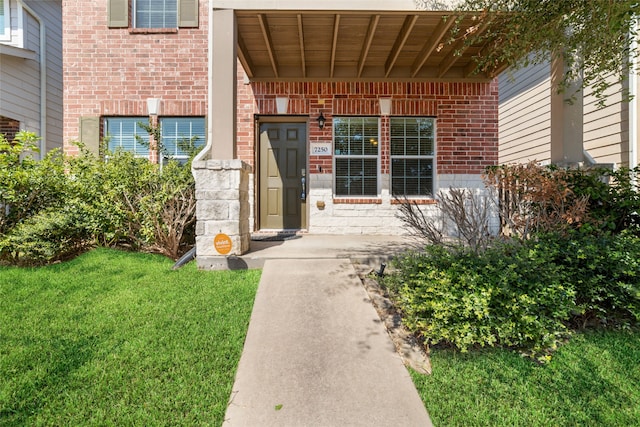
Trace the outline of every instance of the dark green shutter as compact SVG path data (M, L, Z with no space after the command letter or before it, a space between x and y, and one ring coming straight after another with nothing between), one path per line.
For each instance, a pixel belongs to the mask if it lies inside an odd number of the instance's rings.
M179 8L178 27L198 27L199 23L199 9L198 11L199 4L198 0L179 0Z
M100 122L99 117L89 116L80 117L79 121L80 129L80 140L91 153L99 154L100 138Z
M129 7L129 0L108 0L107 4L108 10L108 26L112 28L124 28L128 27Z

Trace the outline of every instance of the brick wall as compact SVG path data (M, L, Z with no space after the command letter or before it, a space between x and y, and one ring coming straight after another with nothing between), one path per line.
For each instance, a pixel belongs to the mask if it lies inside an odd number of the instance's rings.
M161 116L205 116L207 111L207 61L208 1L200 0L198 28L180 28L176 30L146 31L107 27L107 1L63 0L64 114L64 126L63 135L66 152L74 153L76 148L68 143L79 139L79 118L83 116L144 116L148 115L146 98L162 98Z
M322 83L318 82L296 83L245 83L241 69L238 80L238 156L253 166L255 162L254 114L277 115L275 97L285 95L290 98L287 114L309 116L309 142L332 142L332 116L337 115L380 115L378 98L392 98L391 116L431 116L437 118L437 163L436 190L446 191L451 187L480 189L484 186L480 177L486 166L495 165L498 159L498 83L382 83L366 82ZM309 187L307 201L308 229L309 233L344 234L402 234L408 232L398 216L398 207L388 188L383 185L379 195L371 198L335 198L333 194L333 156L309 156ZM380 116L380 176L383 181L388 181L390 172L390 121L388 116ZM435 200L427 198L418 201L425 217L440 221ZM327 120L324 128L320 130L316 120L321 111ZM249 198L254 213L256 202L253 191Z
M13 141L17 132L20 130L20 122L16 120L4 116L0 116L0 134L4 135L7 141Z
M276 114L275 97L285 95L290 98L288 115L309 115L309 142L332 141L331 118L335 115L380 115L378 98L392 98L391 116L432 116L437 118L437 165L439 174L481 174L486 167L498 163L498 91L497 82L485 83L435 83L431 82L409 83L355 82L329 83L315 82L272 83L259 83L245 84L240 75L238 97L238 156L253 166L255 137L253 131L254 114ZM381 117L381 173L389 173L389 117ZM310 156L310 173L332 173L332 159L328 156ZM321 112L327 120L324 129L320 130L316 119Z

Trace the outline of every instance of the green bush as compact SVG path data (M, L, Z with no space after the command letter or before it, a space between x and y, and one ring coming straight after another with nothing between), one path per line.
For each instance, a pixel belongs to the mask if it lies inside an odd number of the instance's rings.
M89 245L92 240L82 214L74 209L52 209L43 210L21 222L0 240L0 253L4 253L4 259L14 265L29 266L46 264L76 255Z
M464 351L475 346L500 346L516 348L543 361L570 332L572 325L588 326L586 320L595 319L598 325L618 324L628 326L640 320L640 261L640 239L629 235L611 235L603 238L575 232L568 240L565 236L555 235L538 236L525 242L513 241L504 242L478 254L463 250L451 251L439 246L428 246L424 252L407 254L396 261L396 272L384 281L402 312L404 321L408 328L424 337L429 344L449 343Z
M63 155L59 151L55 150L47 154L44 159L38 161L33 158L33 154L38 151L36 143L39 138L34 133L23 131L17 133L15 141L7 141L4 136L0 133L0 235L6 233L13 227L44 209L63 206L67 188Z
M97 241L104 246L124 246L137 250L161 253L175 260L193 244L193 230L195 223L195 183L189 166L171 161L161 167L144 159L134 157L132 153L117 151L108 155L108 161L104 162L89 153L84 153L77 158L70 159L70 172L74 179L76 194L80 194L90 207L90 214L93 232Z
M80 146L81 155L67 158L58 151L51 152L42 160L36 161L30 154L36 150L37 135L27 132L19 132L15 141L9 142L0 134L0 262L25 265L43 264L70 256L88 245L118 246L140 251L157 252L176 259L193 245L195 232L195 185L189 163L184 165L171 161L161 167L122 151L107 154L106 160L89 152Z
M577 197L588 196L588 212L591 225L595 225L595 230L603 230L614 233L619 233L625 230L633 230L637 233L640 222L640 194L638 190L637 181L640 168L631 169L623 167L614 171L603 169L567 169L568 184Z
M405 324L412 330L424 336L428 343L451 343L463 351L475 346L502 346L519 348L532 355L540 356L548 349L553 349L568 333L565 323L576 308L572 289L566 282L566 277L558 266L548 262L550 257L540 248L514 243L491 248L479 254L466 251L452 252L438 246L427 247L424 253L416 253L400 258L397 262L398 274L390 277L387 283L403 314Z
M578 312L574 319L578 326L627 326L640 320L640 239L629 233L611 234L596 234L575 232L567 238L555 235L539 236L549 252L556 254L552 262L561 267L575 291Z

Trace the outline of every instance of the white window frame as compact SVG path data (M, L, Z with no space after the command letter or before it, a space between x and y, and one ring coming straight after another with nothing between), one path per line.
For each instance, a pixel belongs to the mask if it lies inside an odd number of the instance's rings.
M422 116L418 117L414 116L395 116L389 118L389 133L390 185L390 189L391 195L397 197L418 198L433 198L437 190L437 166L436 162L437 154L437 121L435 117ZM418 154L393 155L393 129L392 120L432 120L432 139L433 149L431 155ZM409 160L431 160L432 164L431 187L431 194L414 194L398 193L394 192L394 180L393 165L394 159ZM404 136L405 140L405 153L406 151L406 127ZM406 174L402 177L406 180ZM417 140L420 140L419 135Z
M135 135L139 135L143 139L149 140L149 134L144 129L137 125L138 122L144 123L148 121L148 117L136 116L108 116L103 118L104 136L110 138L114 138L112 131L108 127L108 121L111 120L135 119L136 125L134 128L133 147L133 153L135 158L144 158L149 159L151 151L149 147L142 145L140 146L146 151L140 154L137 149L138 145ZM110 139L108 146L109 151L115 151L120 148L124 151L130 152L132 151L122 147L122 144L112 148L111 141ZM120 133L123 131L120 128Z
M167 136L165 132L169 132L164 123L169 120L189 120L189 135L177 135L176 131L176 142L175 146L178 151L177 140L183 138L190 139L195 136L201 137L197 141L197 146L202 146L205 144L206 134L206 121L204 117L200 116L185 116L183 117L159 117L159 123L161 130L161 135L162 143L165 149L167 145L166 140L168 138L174 139L172 134L171 136ZM188 160L188 156L185 154L173 154L162 152L163 161L166 158L182 161ZM193 125L194 119L199 119L203 121L203 131L202 135L196 134L194 136Z
M178 28L179 22L178 10L180 6L179 4L179 0L172 0L175 1L175 25L166 25L159 27L140 27L138 23L138 2L149 1L151 0L133 0L133 10L132 12L133 28L147 28L151 29L172 28ZM166 12L166 6L164 10ZM162 1L168 1L164 0Z
M332 125L333 137L333 175L333 193L335 198L376 198L380 196L381 182L381 141L380 134L381 122L379 117L367 116L334 116ZM336 137L335 133L337 120L352 120L354 119L375 119L377 122L377 155L359 154L345 154L339 153L336 144ZM338 194L338 179L337 162L341 159L376 159L376 194Z
M2 6L0 6L0 10L3 14L3 25L0 26L0 41L11 41L11 9L10 0L2 0Z

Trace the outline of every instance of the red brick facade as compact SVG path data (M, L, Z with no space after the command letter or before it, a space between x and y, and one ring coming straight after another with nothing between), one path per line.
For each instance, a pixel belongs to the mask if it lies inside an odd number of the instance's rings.
M207 112L207 101L208 1L201 1L199 8L199 27L173 30L143 30L127 28L109 28L107 21L107 1L63 0L64 116L63 136L67 153L74 153L77 149L68 142L79 140L79 118L90 116L148 116L146 98L161 98L161 116L205 116Z
M79 117L147 116L147 98L162 98L161 116L205 116L207 112L208 1L200 1L198 28L180 28L176 30L146 30L107 27L107 1L63 0L64 114L64 138L66 151L73 154L76 148L68 142L79 139ZM255 114L276 115L275 96L285 95L290 98L288 114L309 116L309 142L330 142L332 138L332 116L337 115L380 115L378 98L392 98L391 116L431 116L437 118L437 174L481 174L486 166L497 164L498 157L498 89L496 81L488 83L422 82L418 83L338 82L245 83L243 71L239 65L238 82L238 120L237 157L255 166ZM380 157L381 173L389 174L389 118L382 115L380 123L381 144ZM310 173L332 174L333 162L332 156L311 156L309 160ZM327 120L324 130L319 129L316 119L322 111Z
M239 76L238 105L238 157L254 165L254 114L276 115L276 96L289 96L288 114L309 116L309 142L332 141L331 119L335 115L349 115L380 116L378 98L392 98L391 116L431 116L437 118L437 174L481 174L487 166L498 164L498 89L496 81L489 83L410 83L352 82L335 83L327 82L257 83L245 84ZM389 173L389 118L382 115L380 124L381 150L381 173ZM311 173L332 173L332 158L328 156L310 156L309 165ZM321 112L327 120L324 129L320 130L316 119Z

